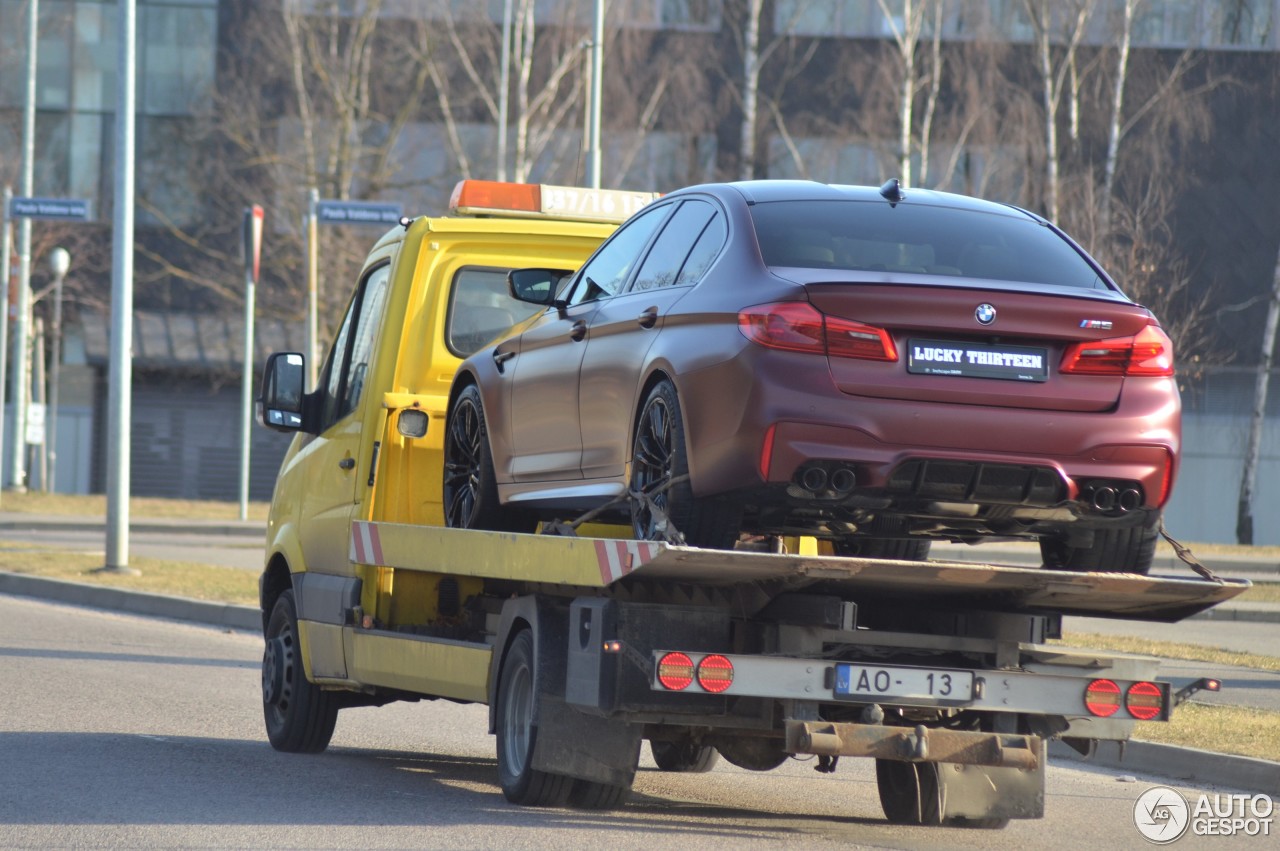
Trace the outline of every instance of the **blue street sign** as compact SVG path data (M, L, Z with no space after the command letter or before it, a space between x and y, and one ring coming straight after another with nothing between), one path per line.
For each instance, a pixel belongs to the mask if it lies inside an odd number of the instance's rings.
M397 224L402 214L402 208L399 204L335 200L321 200L316 203L317 221L321 224L345 224L387 226Z
M70 221L85 221L91 218L91 214L88 201L80 199L67 199L24 197L11 198L10 211L11 218L23 218Z

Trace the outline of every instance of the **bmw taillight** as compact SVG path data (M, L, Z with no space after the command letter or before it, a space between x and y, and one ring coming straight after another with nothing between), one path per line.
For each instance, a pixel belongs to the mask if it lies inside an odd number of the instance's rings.
M1066 374L1128 376L1170 376L1174 374L1173 342L1158 325L1150 324L1134 336L1075 343L1065 350L1059 371Z
M825 315L807 302L782 302L746 308L738 314L739 328L748 339L763 346L791 351L826 354L831 356L886 361L898 361L895 345L887 330L844 319Z

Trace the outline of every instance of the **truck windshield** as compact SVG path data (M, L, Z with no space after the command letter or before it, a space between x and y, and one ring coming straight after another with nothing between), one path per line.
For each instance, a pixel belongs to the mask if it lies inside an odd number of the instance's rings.
M451 351L461 357L467 357L501 335L515 324L535 312L530 305L511 298L507 288L507 269L463 268L455 275L451 293L446 340Z
M758 203L752 207L752 217L766 265L965 277L1093 289L1111 289L1079 251L1051 229L1016 211L1007 214L919 204L854 201L782 201Z

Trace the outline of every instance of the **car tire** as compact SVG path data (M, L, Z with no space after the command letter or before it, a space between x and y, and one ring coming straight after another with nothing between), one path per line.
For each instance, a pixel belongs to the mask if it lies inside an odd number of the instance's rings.
M673 741L650 741L650 748L652 757L659 769L666 772L681 773L705 773L711 771L719 760L719 754L713 746L700 745L691 740Z
M326 749L334 731L340 703L337 693L324 691L307 680L304 669L293 590L286 590L277 599L267 623L264 635L265 645L262 667L262 691L265 726L270 744L278 751L294 753L319 753Z
M495 531L532 532L536 522L525 513L505 508L499 502L495 474L481 394L477 385L469 385L460 393L449 411L444 442L444 472L442 493L445 522L448 527Z
M496 751L500 787L509 802L526 806L561 806L567 801L575 781L571 777L539 771L532 767L532 758L537 738L537 728L533 723L534 705L537 698L533 641L530 630L520 630L511 643L502 664L498 687L496 713Z
M688 476L689 466L682 413L675 387L669 380L663 380L652 388L641 407L633 442L630 489L648 495L691 546L715 549L732 549L740 534L741 508L726 499L696 499L688 477L671 486L671 480ZM632 505L633 533L640 540L666 540L666 528L655 516L647 504L637 500Z
M924 561L928 559L932 541L925 539L912 539L880 538L852 536L833 541L833 548L836 555L850 557L912 561Z
M1062 538L1041 538L1040 544L1043 566L1049 569L1086 572L1130 573L1146 575L1151 569L1159 536L1159 515L1153 524L1101 529L1094 531L1092 546L1072 546Z
M578 779L573 781L568 797L568 805L581 809L601 811L617 809L626 803L631 791L629 786L617 786L600 782Z

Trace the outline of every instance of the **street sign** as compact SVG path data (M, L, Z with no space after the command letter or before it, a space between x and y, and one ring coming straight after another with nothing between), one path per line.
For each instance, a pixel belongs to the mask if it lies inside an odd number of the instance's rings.
M15 218L24 218L69 221L85 221L92 218L88 200L26 197L13 197L10 206L10 217Z
M27 410L26 433L26 444L41 445L45 443L46 421L46 407L44 403L30 402Z
M318 223L335 225L348 224L360 225L387 226L397 224L402 214L402 208L399 204L335 200L320 200L315 203Z

